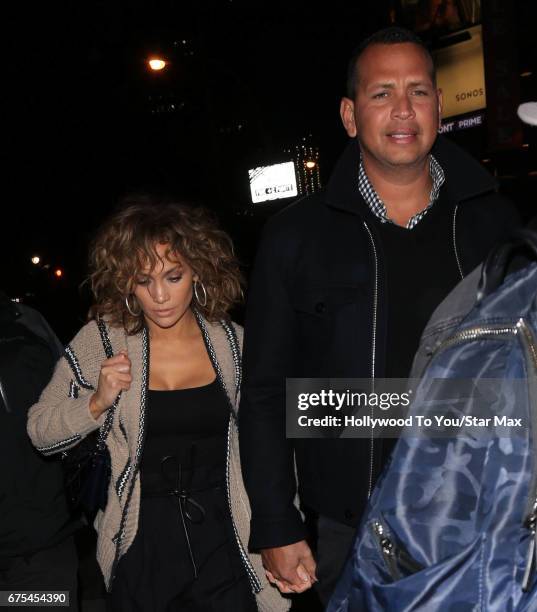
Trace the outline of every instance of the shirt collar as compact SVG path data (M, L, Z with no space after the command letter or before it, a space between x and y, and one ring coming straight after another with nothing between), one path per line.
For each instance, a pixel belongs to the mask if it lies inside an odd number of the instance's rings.
M364 166L362 156L360 156L358 187L360 193L373 214L383 222L394 223L388 216L386 208L383 202L378 195L368 178ZM445 181L445 175L441 166L434 156L430 154L429 170L433 183L429 198L429 203L425 208L409 219L406 228L413 229L438 199L441 186Z

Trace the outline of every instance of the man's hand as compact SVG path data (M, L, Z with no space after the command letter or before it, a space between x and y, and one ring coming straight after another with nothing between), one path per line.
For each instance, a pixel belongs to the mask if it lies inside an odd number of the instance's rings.
M316 580L316 564L307 542L303 540L286 546L262 549L261 556L268 580L277 586L281 593L300 593L309 589Z

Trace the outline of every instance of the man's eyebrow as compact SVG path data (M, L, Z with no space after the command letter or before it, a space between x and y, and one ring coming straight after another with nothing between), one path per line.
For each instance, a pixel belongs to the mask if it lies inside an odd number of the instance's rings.
M379 82L371 84L369 88L376 88L389 89L393 89L395 86L395 84L391 82Z
M420 81L413 81L409 83L410 88L411 87L415 87L419 86L424 87L424 86L428 87L432 87L432 83L422 80L418 80Z
M378 83L373 83L368 87L371 89L375 88L388 89L395 89L395 83L391 82L376 82ZM408 87L425 86L432 87L432 84L430 82L423 80L418 80L416 81L412 81L408 83Z

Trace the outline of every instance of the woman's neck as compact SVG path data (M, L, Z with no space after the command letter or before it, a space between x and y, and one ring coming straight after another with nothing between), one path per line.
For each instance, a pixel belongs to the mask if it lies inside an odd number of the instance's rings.
M152 342L162 342L160 341L172 342L176 340L183 340L200 333L199 327L195 316L190 307L184 314L173 326L164 328L159 326L149 319L146 319L146 325L148 329L150 338Z

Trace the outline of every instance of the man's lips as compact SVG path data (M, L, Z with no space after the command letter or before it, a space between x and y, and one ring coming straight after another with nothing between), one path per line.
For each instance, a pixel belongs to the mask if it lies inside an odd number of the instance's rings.
M408 129L396 129L398 130L389 131L386 135L391 139L397 142L408 142L412 141L416 138L418 134L418 130Z

